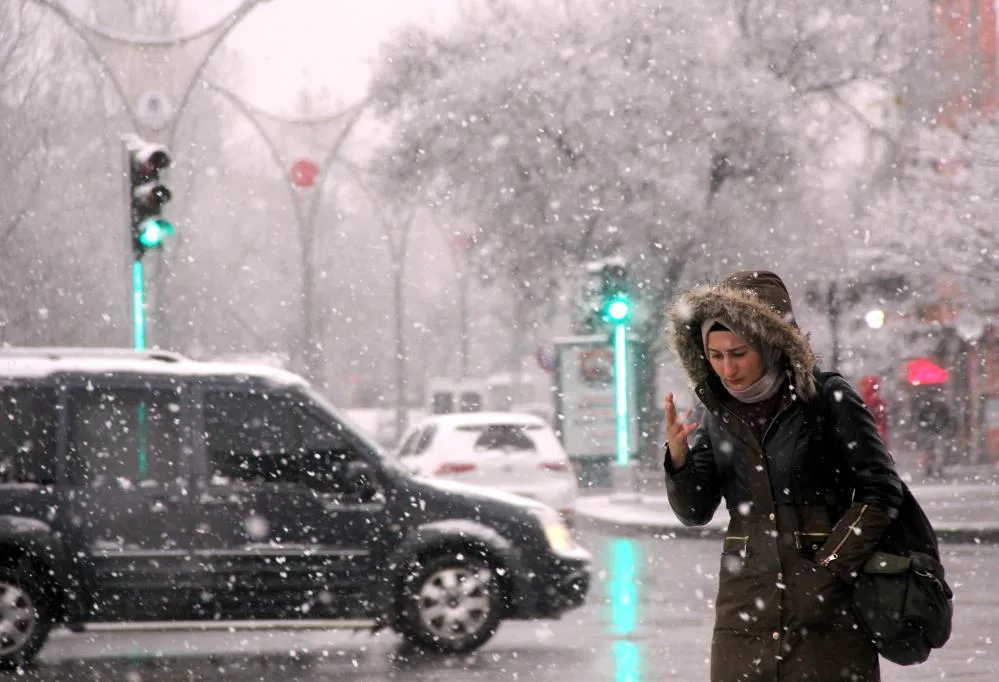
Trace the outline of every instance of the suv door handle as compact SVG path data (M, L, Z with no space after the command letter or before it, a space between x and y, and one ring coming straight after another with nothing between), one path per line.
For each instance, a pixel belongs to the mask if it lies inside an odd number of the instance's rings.
M201 506L209 508L243 504L246 500L242 497L235 495L220 496L204 494L198 499Z

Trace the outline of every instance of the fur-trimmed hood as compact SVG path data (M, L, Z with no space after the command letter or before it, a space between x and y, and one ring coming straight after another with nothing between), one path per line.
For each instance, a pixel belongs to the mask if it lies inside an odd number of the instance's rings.
M709 380L714 374L703 348L701 326L705 319L718 318L729 320L738 334L748 337L748 342L760 341L781 349L788 360L793 379L792 389L800 397L808 400L816 394L813 372L816 360L807 337L797 326L786 287L778 275L766 271L745 271L734 274L718 285L697 287L682 295L668 311L667 340L686 374L691 385L695 389Z

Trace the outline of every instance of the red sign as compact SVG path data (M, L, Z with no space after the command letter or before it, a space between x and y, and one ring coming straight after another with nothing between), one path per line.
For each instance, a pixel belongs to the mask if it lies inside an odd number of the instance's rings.
M307 188L313 186L319 173L319 167L315 162L309 159L299 159L291 166L291 181L297 187Z
M593 384L610 383L613 378L613 367L614 359L613 352L608 348L593 348L585 350L580 353L580 376L586 383Z
M949 380L949 375L948 371L927 358L917 358L909 362L907 366L907 380L910 385L937 385L944 384Z

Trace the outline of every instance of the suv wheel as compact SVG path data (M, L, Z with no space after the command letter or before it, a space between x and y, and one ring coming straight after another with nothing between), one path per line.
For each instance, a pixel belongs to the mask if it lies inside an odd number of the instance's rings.
M403 601L398 626L400 633L409 641L419 646L447 653L456 653L470 651L482 645L495 633L501 618L503 599L496 574L485 562L472 560L458 553L431 558L422 565L413 564L415 573L406 579L403 589Z
M45 590L41 584L11 567L0 567L0 668L13 668L30 662L45 643L52 624L49 606L44 596Z

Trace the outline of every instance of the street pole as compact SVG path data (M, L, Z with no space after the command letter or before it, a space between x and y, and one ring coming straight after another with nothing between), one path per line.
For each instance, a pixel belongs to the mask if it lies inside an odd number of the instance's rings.
M458 274L459 292L459 317L460 339L460 376L463 379L468 377L469 351L469 331L468 308L468 293L469 281L468 262L466 256L466 262L462 272Z
M386 214L378 210L381 222L386 234L386 239L389 249L393 279L393 289L395 369L395 439L399 440L408 424L408 407L406 403L406 390L408 385L405 340L405 305L404 292L405 270L405 258L408 248L408 239L413 221L416 215L415 209L411 209L404 219L400 222L396 213Z
M827 310L830 323L831 345L831 371L838 371L840 363L840 326L842 310L841 300L838 294L837 284L834 281L829 283L827 291Z
M614 372L615 394L616 434L616 459L619 467L627 467L630 462L628 390L628 381L626 325L620 322L614 326Z
M145 324L145 309L144 276L143 265L141 259L134 259L132 263L132 299L133 321L133 343L136 350L145 350L146 345Z
M403 296L404 268L404 258L393 264L393 304L396 312L394 326L395 370L396 400L395 425L395 438L397 442L401 439L408 424L408 412L406 402L406 373Z
M434 223L440 229L448 247L454 269L455 283L458 290L457 294L459 341L459 375L463 380L469 376L470 353L470 326L468 298L471 283L472 249L474 238L464 231L454 231L445 226Z
M367 106L367 99L334 113L315 116L286 117L267 112L251 104L228 89L208 81L202 81L205 86L226 98L243 113L265 144L274 162L280 168L293 170L285 175L299 237L301 278L300 283L300 321L301 337L297 344L296 355L299 368L310 380L316 380L315 344L313 324L314 319L315 225L326 173L336 158L347 137ZM297 184L294 169L298 163L295 159L312 158L318 149L320 161L315 166L315 176L308 185ZM332 140L324 149L321 141Z

